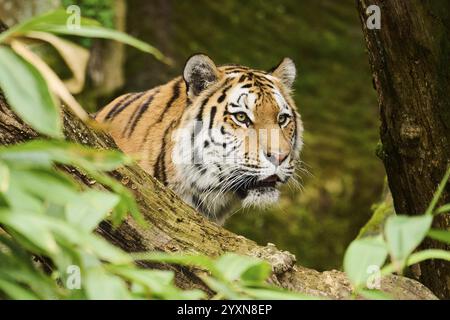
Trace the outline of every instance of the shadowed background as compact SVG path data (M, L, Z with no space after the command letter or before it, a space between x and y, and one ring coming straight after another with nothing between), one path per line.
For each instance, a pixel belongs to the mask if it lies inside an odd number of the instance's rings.
M379 200L383 184L384 172L381 162L375 157L375 149L378 139L378 113L375 93L373 89L359 20L354 1L312 0L257 1L155 0L149 1L137 0L21 1L4 1L0 5L0 18L12 23L55 6L75 4L80 6L82 15L94 17L105 25L116 27L152 44L173 60L173 66L164 65L150 56L119 44L102 41L86 41L81 44L91 48L92 55L89 67L89 80L87 88L78 98L88 110L95 111L116 96L124 92L146 90L181 74L185 60L194 53L201 52L208 54L217 64L236 63L267 71L287 55L297 63L298 76L295 86L295 100L303 119L305 128L305 145L302 157L309 174L299 172L303 179L303 190L286 187L278 206L265 210L239 210L227 223L226 227L261 244L275 243L279 248L293 252L301 264L321 270L340 267L345 248L371 216L371 205Z

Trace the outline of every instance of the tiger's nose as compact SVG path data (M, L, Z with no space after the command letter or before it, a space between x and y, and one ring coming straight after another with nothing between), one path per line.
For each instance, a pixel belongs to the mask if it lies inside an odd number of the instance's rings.
M289 153L274 153L268 152L266 153L265 154L266 158L273 164L278 166L279 165L288 157Z

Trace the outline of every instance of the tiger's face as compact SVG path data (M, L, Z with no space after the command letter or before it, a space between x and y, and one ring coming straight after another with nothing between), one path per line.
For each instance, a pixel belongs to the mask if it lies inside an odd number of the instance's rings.
M187 195L191 195L189 201L201 211L206 211L208 215L217 215L233 195L239 197L244 206L264 206L277 202L279 195L278 187L287 182L294 173L302 143L303 128L293 100L290 95L291 87L295 77L295 67L291 59L285 59L269 73L238 66L228 66L216 67L209 57L202 55L195 55L188 60L184 72L184 77L187 86L189 103L176 137L173 157Z

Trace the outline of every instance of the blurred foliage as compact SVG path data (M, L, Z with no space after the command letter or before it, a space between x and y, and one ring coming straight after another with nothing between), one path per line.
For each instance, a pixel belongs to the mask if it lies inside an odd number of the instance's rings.
M286 56L293 58L298 68L295 99L305 125L305 143L303 158L310 175L302 174L304 191L286 188L279 206L266 210L238 211L225 226L262 244L272 243L295 254L302 265L323 269L340 267L345 248L371 216L371 205L378 201L382 191L384 172L381 161L375 157L375 149L378 138L378 112L360 24L354 1L313 0L253 1L154 1L144 4L137 0L128 0L127 5L127 32L154 44L175 61L175 67L171 69L149 59L135 50L127 50L126 85L122 91L146 90L179 75L187 58L194 53L203 52L211 56L217 64L235 63L268 70Z
M91 18L99 22L103 26L107 28L114 28L114 12L113 8L114 2L113 0L61 0L61 5L66 8L72 5L78 5L82 10L82 15L87 18ZM85 38L79 40L80 44L81 44L87 47L91 47L94 39Z
M450 245L450 230L444 230L432 229L433 215L446 214L450 211L450 203L437 208L437 204L450 177L450 166L434 194L433 198L424 214L415 216L407 215L396 215L393 211L391 200L388 195L385 201L378 205L372 218L358 237L348 247L345 253L343 267L353 287L355 295L360 294L369 299L390 299L390 296L377 290L368 290L381 287L381 277L394 272L401 275L405 268L429 259L439 259L450 261L450 251L436 249L416 250L426 236ZM384 265L389 256L390 263Z

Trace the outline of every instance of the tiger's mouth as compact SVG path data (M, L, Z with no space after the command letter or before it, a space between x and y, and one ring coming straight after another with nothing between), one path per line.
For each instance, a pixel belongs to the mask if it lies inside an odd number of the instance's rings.
M246 198L249 192L253 190L256 190L260 192L263 192L268 191L266 192L273 191L276 187L277 183L283 181L277 176L279 175L272 175L262 180L256 181L252 181L237 190L236 189L236 194L242 199Z

